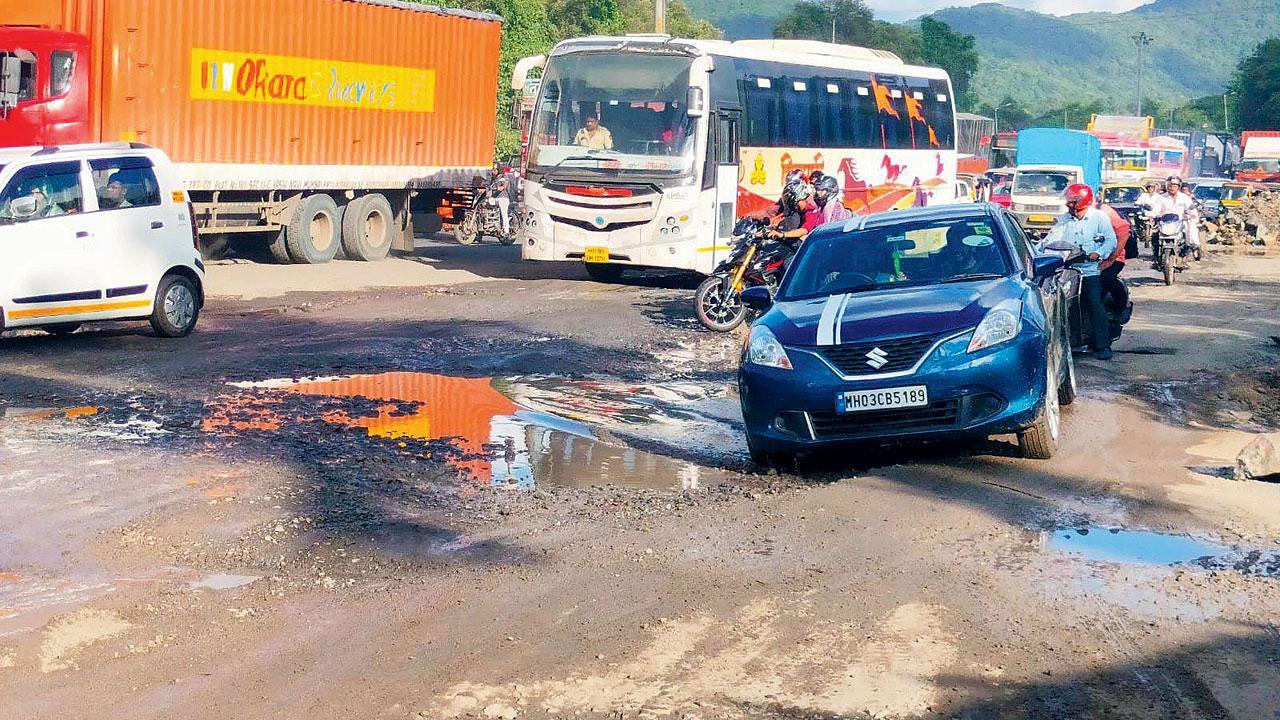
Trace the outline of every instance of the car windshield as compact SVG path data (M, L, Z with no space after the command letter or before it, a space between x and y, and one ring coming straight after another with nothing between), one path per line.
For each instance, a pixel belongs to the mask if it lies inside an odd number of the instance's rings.
M1104 201L1110 204L1125 203L1130 203L1135 202L1138 196L1142 193L1143 189L1139 187L1129 186L1116 186L1112 187L1104 188L1103 193Z
M1198 199L1205 200L1218 200L1222 199L1225 188L1221 185L1200 184L1196 186L1193 192L1193 196Z
M1225 186L1223 189L1222 199L1227 200L1239 200L1245 198L1248 192L1248 188L1243 186Z
M947 221L926 221L822 235L806 240L780 294L784 301L832 294L906 286L916 286L999 277L1007 274L1009 266L991 218Z
M1008 174L1000 174L992 177L990 195L1009 195L1011 191L1013 176Z
M1013 194L1049 197L1061 197L1072 178L1067 173L1032 171L1030 172L1019 172L1015 177L1013 187Z
M687 115L686 101L689 93L691 57L645 53L592 53L554 57L544 73L530 140L530 168L549 172L557 167L606 171L631 170L661 175L683 174L692 171L695 121Z

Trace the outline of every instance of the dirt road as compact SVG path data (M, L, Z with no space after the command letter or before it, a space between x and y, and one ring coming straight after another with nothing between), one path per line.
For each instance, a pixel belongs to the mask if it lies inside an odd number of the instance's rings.
M1064 450L1053 462L1021 461L1008 437L974 445L881 448L824 459L799 476L760 473L746 460L732 384L741 338L701 332L689 307L695 280L671 273L600 285L573 266L522 265L512 247L429 244L379 277L377 265L289 268L219 265L210 272L212 298L195 336L167 342L125 325L56 338L29 333L0 341L0 718L738 718L1280 718L1280 486L1229 480L1234 454L1255 433L1280 426L1280 264L1273 258L1209 257L1166 289L1140 260L1130 272L1138 308L1111 364L1080 361L1083 396L1066 416ZM265 277L293 292L260 292Z

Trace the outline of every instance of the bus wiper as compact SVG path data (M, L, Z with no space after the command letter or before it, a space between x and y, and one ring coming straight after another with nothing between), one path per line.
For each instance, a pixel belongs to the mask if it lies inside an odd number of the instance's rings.
M1003 274L987 272L985 273L972 273L953 276L940 281L939 284L953 283L989 279L1003 278Z
M599 163L602 159L593 155L571 155L563 158L550 168L550 172L553 172L559 169L565 162L572 161L591 161ZM595 168L580 168L584 169L599 170L598 166Z

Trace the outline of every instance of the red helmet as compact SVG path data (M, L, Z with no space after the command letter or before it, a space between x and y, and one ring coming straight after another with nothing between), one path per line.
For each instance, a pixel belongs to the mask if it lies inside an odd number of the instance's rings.
M1088 185L1080 183L1069 185L1065 192L1065 198L1068 209L1074 212L1078 208L1091 206L1094 202L1094 194L1092 188Z

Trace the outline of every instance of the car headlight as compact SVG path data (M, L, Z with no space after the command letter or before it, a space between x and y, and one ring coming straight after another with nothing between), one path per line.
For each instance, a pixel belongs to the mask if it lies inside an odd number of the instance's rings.
M757 365L791 370L793 366L784 348L771 331L763 325L752 326L749 336L747 346L747 361Z
M1007 300L1000 303L990 310L976 328L966 352L972 353L1012 340L1019 334L1021 327L1022 302L1017 300Z

